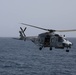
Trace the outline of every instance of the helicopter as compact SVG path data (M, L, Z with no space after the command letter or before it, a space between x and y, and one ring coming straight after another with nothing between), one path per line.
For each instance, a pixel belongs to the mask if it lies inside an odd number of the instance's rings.
M19 40L25 40L23 41L30 40L34 43L39 47L39 50L41 50L46 47L49 47L50 50L52 50L52 48L58 49L62 49L66 48L66 52L69 52L69 50L73 44L73 43L66 39L64 34L64 36L62 36L54 32L67 32L76 31L76 29L62 30L58 30L48 29L36 26L28 24L22 23L21 24L23 25L33 27L39 29L47 31L43 33L41 33L37 36L26 37L25 32L27 28L26 26L23 30L21 26L20 28L20 32L19 30L20 36Z

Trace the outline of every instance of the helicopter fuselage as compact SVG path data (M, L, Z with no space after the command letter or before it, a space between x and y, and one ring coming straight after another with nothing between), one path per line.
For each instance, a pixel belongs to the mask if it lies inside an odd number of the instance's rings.
M26 29L26 26L25 29L22 29L20 26L21 31L19 31L20 35L19 41L20 40L25 40L23 41L30 40L37 45L38 45L40 50L44 47L49 47L51 51L53 47L55 48L62 49L67 48L66 52L69 52L68 48L71 48L72 44L73 45L68 39L67 41L65 37L55 33L56 32L71 32L69 31L73 32L71 31L76 31L76 29L62 30L60 30L48 29L36 26L23 23L21 23L21 24L31 27L43 30L47 31L47 32L39 34L38 36L28 37L26 37L25 33L24 33Z
M38 40L40 47L49 47L52 48L53 47L62 49L67 48L71 48L72 44L69 40L67 40L63 37L58 34L46 32L46 33L39 34L38 39ZM42 48L40 48L40 49L41 49Z

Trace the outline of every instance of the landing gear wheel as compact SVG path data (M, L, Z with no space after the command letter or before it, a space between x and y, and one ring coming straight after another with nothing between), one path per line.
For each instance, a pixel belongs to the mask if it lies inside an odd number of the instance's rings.
M39 50L42 50L42 47L40 47Z
M50 50L52 50L52 47L50 47Z
M66 50L66 52L69 52L69 50Z

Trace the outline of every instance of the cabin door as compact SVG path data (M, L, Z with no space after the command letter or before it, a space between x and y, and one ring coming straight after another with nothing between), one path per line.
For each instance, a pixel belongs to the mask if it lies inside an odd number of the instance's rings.
M45 38L44 43L45 48L46 47L50 46L50 35L47 35Z

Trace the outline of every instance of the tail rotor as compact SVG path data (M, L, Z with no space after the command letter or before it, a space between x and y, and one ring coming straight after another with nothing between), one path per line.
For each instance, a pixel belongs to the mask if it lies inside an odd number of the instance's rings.
M22 27L19 28L22 30L19 31L20 35L20 40L24 40L25 41L26 40L26 36L24 32L25 32L26 28L26 26L23 30Z

